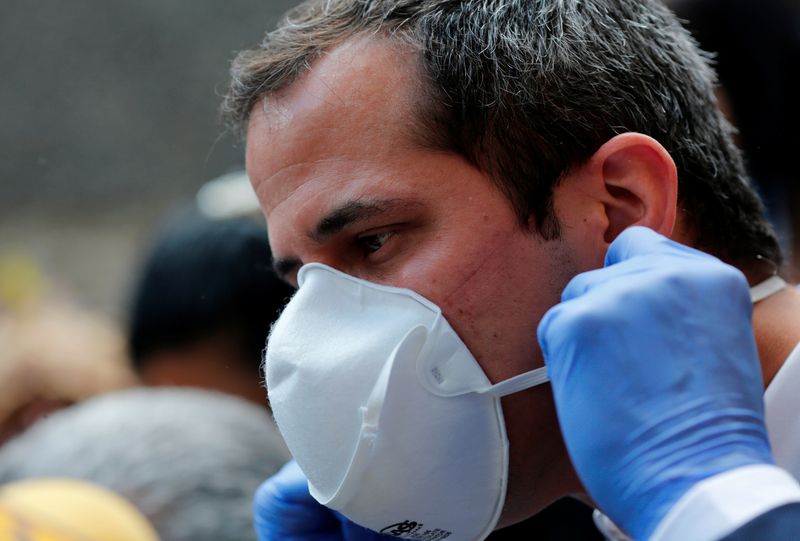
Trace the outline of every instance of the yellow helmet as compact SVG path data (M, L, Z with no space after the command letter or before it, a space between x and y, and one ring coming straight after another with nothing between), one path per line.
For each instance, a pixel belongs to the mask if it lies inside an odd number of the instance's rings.
M158 541L158 536L145 517L131 504L110 490L82 481L70 479L36 479L12 483L0 487L0 541Z

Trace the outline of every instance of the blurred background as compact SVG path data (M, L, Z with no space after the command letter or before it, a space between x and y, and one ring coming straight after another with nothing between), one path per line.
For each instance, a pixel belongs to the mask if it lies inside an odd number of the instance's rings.
M83 306L122 318L135 263L156 226L168 211L192 203L199 185L223 173L243 168L243 150L233 136L225 135L216 115L221 95L226 90L228 65L237 50L254 45L292 1L143 0L132 2L29 0L1 0L0 5L0 119L0 256L21 275L22 260L35 263L55 288L79 299Z
M258 365L268 327L291 291L271 274L265 229L243 174L244 151L241 142L222 127L217 110L228 83L228 67L237 50L254 46L296 0L144 0L121 2L94 0L0 0L0 369L0 484L32 477L67 475L98 483L133 501L165 541L240 540L249 527L253 484L271 474L288 456L268 413ZM722 109L737 126L752 178L764 198L787 253L787 275L796 279L800 260L800 179L795 158L800 142L800 4L795 0L667 0L707 50L713 51L720 76L718 95ZM547 524L566 524L585 531L581 539L598 539L587 510L568 503L550 509L524 528L538 528L543 540ZM140 384L204 389L141 389L113 393ZM185 468L175 472L176 457L190 457ZM8 493L0 485L0 512ZM148 475L117 475L136 470Z
M259 211L238 204L250 188L242 175L244 152L237 138L225 134L216 112L227 84L228 65L238 50L254 46L292 1L142 0L131 2L28 0L0 0L0 355L0 538L6 539L2 525L28 528L40 507L66 510L69 528L94 526L107 509L128 505L127 525L109 524L112 535L91 538L178 541L255 541L250 507L256 486L290 458L267 408L259 367L268 328L291 291L272 275L266 231ZM46 477L80 479L91 485L31 484L27 481ZM201 187L225 174L234 184L212 184L198 196ZM127 530L141 532L137 537L121 537Z

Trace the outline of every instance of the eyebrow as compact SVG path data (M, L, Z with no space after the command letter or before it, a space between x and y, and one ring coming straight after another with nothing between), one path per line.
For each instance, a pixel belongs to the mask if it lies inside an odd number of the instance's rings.
M329 213L319 221L314 229L309 233L309 237L318 244L322 244L331 237L339 233L346 228L384 212L389 208L396 205L401 200L393 199L379 199L366 201L361 199L347 201Z
M413 203L399 199L375 199L371 200L356 199L350 200L339 206L320 219L314 228L308 232L308 237L317 244L324 244L326 240L342 231L346 228L387 211L390 207L405 206ZM301 267L303 262L296 257L273 259L273 268L280 278L286 280L287 276Z

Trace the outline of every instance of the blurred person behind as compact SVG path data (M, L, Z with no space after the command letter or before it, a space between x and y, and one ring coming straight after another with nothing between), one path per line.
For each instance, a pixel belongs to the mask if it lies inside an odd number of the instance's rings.
M0 255L0 445L22 432L38 420L59 409L97 394L131 386L137 381L126 361L124 339L116 325L108 318L83 308L62 295L56 295L39 269L30 259L20 256Z
M292 289L274 275L265 225L244 217L212 219L197 213L184 213L173 217L157 236L143 264L132 297L129 327L129 348L134 366L145 384L189 386L219 390L263 404L267 401L260 370L261 355L270 326L292 293Z
M288 453L267 411L244 400L219 393L194 389L140 388L97 397L56 413L36 425L0 450L0 483L40 477L67 477L85 480L110 489L136 506L151 523L163 541L244 541L255 538L251 508L253 495L261 479L275 472L288 458Z
M756 181L785 249L789 247L795 280L800 264L800 180L793 157L800 144L800 134L797 130L800 119L800 5L794 0L672 0L667 2L678 16L688 21L688 27L704 49L714 53L720 85L718 92L724 113L738 127L738 142L744 150L748 171Z

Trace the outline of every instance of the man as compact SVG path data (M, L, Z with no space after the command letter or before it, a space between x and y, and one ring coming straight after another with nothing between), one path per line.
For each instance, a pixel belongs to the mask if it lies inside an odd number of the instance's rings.
M574 465L593 500L637 539L681 541L772 539L789 539L800 525L800 483L787 472L774 465L765 428L762 377L751 327L751 300L743 274L711 256L667 240L644 227L624 230L610 246L603 269L582 273L570 281L562 296L562 302L546 314L537 332L546 359L561 428ZM262 540L283 539L378 540L386 537L338 519L313 501L296 464L291 464L262 486L256 499L256 524ZM797 363L781 371L781 384L796 383ZM389 533L403 537L413 529L397 527ZM710 294L716 303L696 303ZM617 531L611 538L630 539Z
M226 108L233 122L247 129L247 170L267 216L277 270L293 283L302 264L320 262L367 281L408 288L437 305L492 383L500 383L544 365L535 338L538 323L574 275L601 266L609 244L624 230L637 224L704 250L740 267L754 286L768 278L781 265L780 251L755 195L745 182L741 159L714 101L712 73L686 33L662 4L650 1L580 2L530 1L478 2L367 2L342 0L301 5L256 51L243 52L235 63ZM513 524L537 512L562 495L583 491L565 450L548 386L539 386L502 397L504 424L510 444L506 498L496 527ZM785 288L756 306L753 321L766 384L770 382L800 338L794 321L800 304L797 292Z

